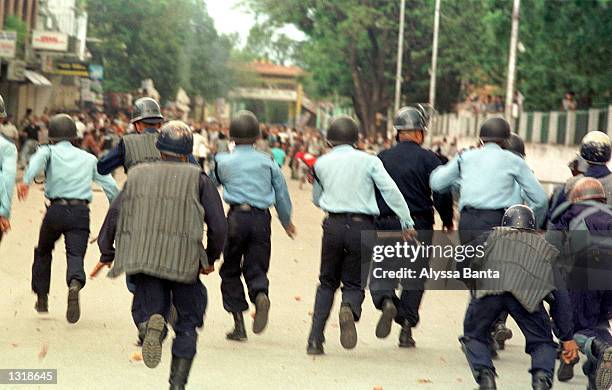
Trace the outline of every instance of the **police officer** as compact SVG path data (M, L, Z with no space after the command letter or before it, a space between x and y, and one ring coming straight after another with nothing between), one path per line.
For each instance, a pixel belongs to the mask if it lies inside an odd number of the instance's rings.
M442 164L437 155L431 151L421 147L427 128L428 117L422 106L402 108L396 115L394 122L398 144L394 147L379 154L384 167L399 188L410 210L418 235L418 240L427 244L432 242L434 219L434 205L439 212L444 227L451 231L453 227L453 200L450 192L442 194L432 193L429 184L429 176L434 169ZM405 284L400 299L395 295L396 284L378 288L374 283L376 279L371 279L370 290L375 307L383 311L375 331L378 338L388 337L393 320L402 326L399 339L399 347L415 347L411 329L416 326L419 320L418 311L423 293L422 287L416 286L408 288ZM385 203L379 191L376 191L380 214L376 219L376 229L381 230L401 231L400 220L390 207Z
M444 191L459 181L461 185L459 206L460 210L459 230L461 242L464 244L477 238L481 233L499 225L506 208L516 203L517 188L519 189L527 205L533 209L539 222L545 218L547 202L546 193L524 160L511 152L504 149L510 137L510 127L503 118L491 118L484 122L480 130L480 140L483 147L462 153L443 166L436 168L430 176L430 184L433 191Z
M584 265L588 265L589 258L596 258L590 254L588 246L593 246L598 256L608 253L608 260L612 251L612 245L608 242L612 228L612 207L606 204L606 194L601 182L594 178L583 177L575 183L570 194L570 201L559 206L556 210L552 220L552 226L545 237L562 251L569 245L569 253L567 257L575 257L571 262L574 268L577 264L579 273L585 273ZM582 283L569 292L573 308L574 337L580 349L587 357L587 361L583 367L583 372L587 375L589 382L589 389L608 389L612 384L612 338L608 322L612 313L612 292L600 289L607 286L589 285ZM559 381L569 381L573 376L573 366L578 362L577 358L572 360L567 359L561 363L558 374ZM570 271L571 279L575 278L575 274ZM609 286L609 278L605 283ZM609 268L604 270L609 272Z
M321 262L319 278L320 283L316 293L311 331L308 340L307 353L314 355L323 354L324 329L330 313L336 291L342 282L342 303L340 308L339 317L341 335L340 340L343 347L348 349L355 348L357 341L355 322L359 320L364 296L364 287L361 283L361 231L375 230L374 218L380 214L375 195L375 187L379 190L384 200L398 217L400 228L407 239L415 236L414 225L410 212L402 194L379 158L354 149L354 145L358 140L358 125L349 117L340 117L333 120L327 132L327 140L332 149L329 153L319 158L314 167L314 174L316 178L313 189L313 201L315 205L325 211L327 215L323 223L323 232Z
M148 367L153 368L159 364L162 351L162 341L166 327L164 318L170 309L170 300L175 304L178 316L174 326L175 336L172 347L172 358L169 381L172 389L184 389L196 351L197 341L197 328L201 328L207 303L207 290L198 278L200 273L208 274L214 270L214 261L218 259L224 244L227 228L219 194L209 178L196 165L186 163L193 147L193 138L189 127L181 121L171 121L164 125L156 142L162 161L141 164L131 169L125 187L110 211L119 216L106 226L116 232L116 254L112 245L112 239L107 241L106 253L114 253L98 265L115 263L108 276L116 277L125 271L136 285L135 298L142 302L147 320L143 342L143 360ZM207 249L202 245L203 225L207 225Z
M228 239L224 251L224 262L220 269L222 297L225 310L232 314L234 321L234 330L227 334L227 339L237 341L246 340L247 336L242 313L249 307L244 294L244 288L240 278L243 276L247 285L249 299L255 304L256 310L252 330L256 334L262 333L267 324L270 304L268 295L269 285L267 274L269 268L271 245L270 238L271 232L269 207L275 205L280 221L288 236L293 238L296 233L295 227L291 221L292 206L285 180L280 169L270 156L254 149L254 144L261 135L258 120L252 112L241 111L231 120L229 133L237 145L233 153L220 153L215 156L215 167L212 175L217 183L224 187L223 198L231 206L227 216L229 230Z
M121 138L117 146L113 149L100 160L97 165L98 172L103 175L112 173L118 166L123 166L126 173L133 166L139 163L156 161L160 159L160 154L155 145L158 136L158 132L164 119L162 115L158 102L151 98L147 97L143 97L135 101L130 123L134 126L136 133L128 134Z
M21 200L27 199L29 187L39 173L45 172L45 197L51 201L41 226L38 244L34 253L34 262L32 268L32 289L37 295L36 310L41 313L48 313L48 297L51 273L52 252L56 241L63 235L66 247L67 263L66 281L69 287L67 312L66 316L69 323L75 323L80 319L79 291L85 284L85 274L83 268L83 263L88 243L90 219L88 205L92 199L92 191L91 186L93 181L101 185L110 203L116 196L119 189L111 176L99 174L96 169L96 157L70 144L77 136L76 126L71 116L64 114L57 114L49 122L49 145L41 146L31 158L22 182L18 186L18 195Z
M555 290L552 263L559 253L554 247L537 234L535 217L531 209L523 205L514 205L506 211L501 221L502 228L495 228L488 237L486 243L487 248L485 257L481 259L483 268L499 272L500 279L479 279L464 320L464 333L460 340L473 375L481 390L496 389L495 372L488 343L490 327L502 311L508 311L519 326L526 339L526 352L531 355L532 389L543 390L551 388L557 349L552 337L552 331L548 315L542 303L544 299ZM571 335L569 327L564 332ZM558 322L570 325L569 321Z
M0 133L0 243L3 235L10 229L10 217L12 200L15 184L17 157L17 150L15 145ZM0 95L0 118L5 118L7 115L3 98Z
M564 191L550 208L549 215L552 215L557 207L567 200L574 184L583 177L590 177L595 178L601 182L606 193L607 200L608 204L612 204L612 173L606 165L611 160L612 147L610 137L605 133L598 131L593 131L586 134L581 141L580 150L580 156L585 160L588 165L584 174L575 176L571 178L566 182Z

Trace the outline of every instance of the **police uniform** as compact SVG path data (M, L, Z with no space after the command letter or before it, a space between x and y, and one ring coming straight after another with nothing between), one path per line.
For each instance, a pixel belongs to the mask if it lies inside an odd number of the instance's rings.
M223 198L230 206L227 218L229 233L223 255L224 261L220 269L222 298L224 309L234 315L235 329L226 336L232 340L245 340L246 336L242 314L249 306L245 296L241 276L245 278L249 299L256 305L256 316L253 323L253 333L261 333L266 325L269 306L269 282L267 274L269 268L271 249L271 216L268 209L274 204L282 226L286 229L291 226L292 205L285 179L280 169L270 156L254 149L253 143L259 136L259 125L254 115L249 112L239 112L230 124L230 137L236 140L238 144L232 153L220 153L215 156L215 168L211 175L217 183L223 187Z
M468 151L459 155L446 164L433 171L430 177L430 185L433 191L443 191L449 188L457 182L461 182L459 206L460 211L459 230L461 242L466 243L474 240L483 232L500 225L505 209L515 204L517 197L517 183L527 205L534 210L535 216L543 219L546 213L547 199L546 193L524 160L511 152L503 149L497 144L488 140L504 141L510 137L509 127L506 122L499 118L492 118L485 122L481 130L481 138L485 142L482 148ZM500 127L506 131L498 137L490 137L486 136L487 127L493 127L496 131ZM505 122L500 125L499 121Z
M0 217L7 219L10 219L12 200L15 184L17 157L17 151L16 147L12 141L0 134ZM0 95L0 118L4 118L7 116L5 106L4 99ZM0 243L2 240L3 233L0 229Z
M104 232L102 262L108 263L115 260L109 276L116 277L125 272L135 284L134 298L141 303L147 319L143 341L143 360L150 369L158 365L161 357L161 342L166 328L164 318L168 313L172 301L177 311L177 320L173 327L176 335L173 342L170 381L173 389L184 389L192 362L196 353L197 331L203 324L203 318L207 303L207 290L199 279L200 272L208 268L219 258L224 242L227 229L220 197L210 179L197 167L182 161L177 156L188 156L193 146L193 138L187 125L178 121L171 121L162 128L157 144L160 151L164 154L163 161L141 164L131 169L125 187L110 213L114 215L109 221ZM204 224L207 224L207 246L205 250L202 242ZM113 236L116 242L116 252L113 246Z
M396 184L386 171L381 160L375 156L356 150L352 145L357 141L358 127L351 118L341 117L334 120L330 126L327 136L329 142L336 145L329 153L319 158L313 168L316 179L313 189L313 203L328 214L323 223L323 234L319 285L316 292L312 325L308 341L308 354L323 354L324 329L331 310L336 290L342 285L342 302L340 313L341 343L346 348L352 348L356 345L357 337L354 322L359 320L364 296L364 287L361 282L361 256L362 250L361 231L375 230L374 218L380 214L374 191L377 187L384 200L399 218L400 229L408 229L414 226L408 207Z
M138 133L128 134L121 138L118 144L98 162L97 167L99 174L111 174L118 167L123 166L126 173L132 167L140 163L158 161L161 157L159 151L155 145L158 135L158 129L152 126L164 120L158 103L153 99L146 97L137 100L134 105L134 109L132 115L131 123L142 122L147 126L141 134Z
M29 186L40 172L45 172L45 197L51 201L41 226L38 244L35 250L32 272L32 289L38 295L37 310L47 312L47 298L50 284L52 253L56 241L63 235L65 242L67 258L67 268L66 281L70 288L67 315L68 321L72 323L78 321L80 314L78 303L78 291L84 286L86 281L83 264L88 242L90 220L88 204L92 201L92 191L91 186L94 181L102 187L109 201L113 200L119 191L113 177L99 174L96 169L96 157L72 145L69 140L76 137L76 127L73 121L68 115L58 114L51 119L49 125L49 138L54 144L42 146L31 158L23 179L24 184Z
M482 260L482 269L497 271L501 278L482 279L478 280L464 319L464 332L460 340L465 354L476 381L482 389L495 389L495 370L491 358L489 334L491 327L502 311L506 311L515 319L526 339L526 351L531 357L532 388L539 390L546 390L551 388L557 348L552 338L552 331L548 315L543 306L543 300L556 289L553 264L559 252L535 232L536 224L534 214L527 206L517 205L508 209L502 219L502 228L495 228L487 238L485 256ZM566 308L557 312L570 314L570 309ZM566 327L563 331L567 336L572 331ZM570 321L565 320L557 323L569 325Z
M429 186L429 176L434 169L441 165L441 161L436 154L412 141L402 141L391 149L381 152L379 156L386 170L397 185L409 207L418 235L418 241L431 244L433 235L434 217L434 205L438 211L444 226L453 226L453 200L450 192L441 194L432 192ZM423 295L423 289L417 285L404 288L399 299L395 293L396 283L385 286L375 286L377 279L370 278L370 291L375 307L384 312L377 328L377 337L387 337L390 327L390 319L403 326L400 336L400 346L407 347L415 345L411 335L411 328L416 326L420 320L418 311ZM402 131L426 131L427 125L425 115L415 107L405 107L398 112L393 124L398 134ZM381 215L376 218L376 230L400 230L401 226L398 218L384 200L377 189L376 196ZM392 300L392 304L385 305L386 298ZM420 259L421 263L426 263L428 259ZM394 319L389 316L395 313Z
M12 200L15 184L17 157L17 150L14 144L1 135L0 136L0 216L6 219L10 219ZM2 239L3 234L0 229L0 242Z

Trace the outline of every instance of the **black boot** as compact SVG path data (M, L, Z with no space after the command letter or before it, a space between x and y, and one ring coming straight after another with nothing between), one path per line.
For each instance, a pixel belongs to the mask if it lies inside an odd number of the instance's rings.
M160 363L162 352L162 342L165 325L165 321L163 316L159 314L155 314L150 317L147 323L145 335L143 341L142 350L143 360L146 366L150 368L154 368Z
M492 369L487 368L483 368L476 371L476 381L479 386L479 390L496 390L495 375Z
M513 337L513 333L510 329L506 327L505 323L499 321L495 326L493 333L493 337L497 343L498 350L505 350L505 342Z
M226 338L229 340L239 341L243 341L247 339L247 336L244 322L243 313L241 312L233 312L232 314L234 321L234 328L232 332L226 334Z
M35 306L35 310L39 313L48 313L48 295L46 294L37 294L37 300Z
M307 350L307 354L310 355L320 355L324 354L323 344L321 341L315 340L310 340L308 341Z
M561 382L566 382L570 380L574 377L574 367L579 361L579 356L568 364L564 362L564 361L561 357L559 368L557 374L557 379Z
M393 321L397 315L397 309L395 305L392 300L388 298L384 300L382 307L382 313L377 325L375 334L377 338L386 338L390 333Z
M68 299L66 315L67 321L72 324L77 322L80 318L80 314L79 293L83 285L80 281L74 279L69 283Z
M268 320L268 315L270 306L270 302L268 297L265 293L261 292L257 294L255 301L256 310L254 319L253 324L253 333L258 334L262 332L265 328L267 324Z
M355 320L353 312L348 304L342 303L340 309L339 314L340 336L341 345L346 349L351 349L355 347L357 343L357 334L355 324Z
M405 321L400 332L399 339L399 347L402 348L414 348L416 345L415 341L412 336L411 328L410 324L406 321Z
M187 382L193 359L180 358L173 355L171 363L171 368L169 381L170 385L170 390L184 390Z
M538 370L532 373L532 390L548 390L552 388L553 380L552 375L542 370Z
M594 375L594 381L597 390L603 389L608 390L612 387L612 346L611 346L601 339L595 338L592 343L591 349L594 356L598 358L596 369Z

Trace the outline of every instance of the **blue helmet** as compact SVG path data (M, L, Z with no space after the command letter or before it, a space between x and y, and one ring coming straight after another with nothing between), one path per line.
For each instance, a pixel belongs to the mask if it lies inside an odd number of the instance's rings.
M512 228L526 230L536 230L536 222L534 214L531 208L527 206L523 205L514 205L507 209L502 219L502 227Z
M175 156L186 156L192 153L193 149L193 136L191 130L188 125L181 121L174 120L167 123L161 128L156 144L156 146L162 153Z
M586 134L583 138L580 147L580 154L589 164L606 165L611 158L611 144L610 137L606 134L600 131L593 131Z

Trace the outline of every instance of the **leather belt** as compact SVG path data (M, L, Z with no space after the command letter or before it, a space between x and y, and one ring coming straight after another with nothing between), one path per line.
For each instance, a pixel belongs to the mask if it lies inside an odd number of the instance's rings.
M334 213L328 212L326 217L333 219L348 219L354 221L364 221L373 222L374 220L374 216L366 214L354 213Z
M230 210L233 211L243 211L247 212L256 211L263 212L267 211L265 209L257 208L248 204L231 204L230 206Z
M55 199L51 199L50 202L52 204L57 204L67 206L87 206L90 202L86 200L76 199L71 199L57 198Z

